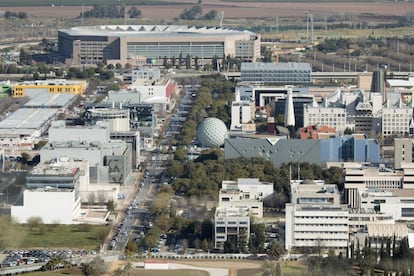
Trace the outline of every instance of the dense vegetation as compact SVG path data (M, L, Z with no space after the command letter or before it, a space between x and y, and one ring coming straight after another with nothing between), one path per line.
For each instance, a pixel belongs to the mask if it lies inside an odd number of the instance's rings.
M25 12L16 12L6 11L4 15L5 18L8 19L16 19L14 18L22 19L26 19L27 17L27 13Z
M201 5L194 5L189 9L185 8L181 14L179 16L180 19L187 20L210 20L214 19L217 15L217 11L215 10L210 10L210 11L203 15L202 13L202 9Z
M84 12L81 12L80 17L89 18L87 17L102 18L124 18L125 16L125 6L123 5L94 5L92 9L88 11Z
M343 182L342 170L338 168L323 169L318 165L306 163L293 163L285 164L278 168L270 161L259 158L247 159L224 160L222 151L218 149L207 151L195 160L188 160L189 148L185 147L195 139L197 125L206 117L215 117L220 119L228 125L230 118L230 109L228 105L233 99L234 84L218 75L202 79L201 84L186 121L177 139L179 145L167 170L167 176L174 179L172 186L177 194L188 196L205 196L216 200L222 180L235 180L239 178L259 178L260 180L274 183L274 191L288 196L290 191L289 176L290 168L294 176L298 175L297 171L300 166L301 179L324 179L329 183L337 183L341 189ZM279 205L272 207L279 208L284 208Z

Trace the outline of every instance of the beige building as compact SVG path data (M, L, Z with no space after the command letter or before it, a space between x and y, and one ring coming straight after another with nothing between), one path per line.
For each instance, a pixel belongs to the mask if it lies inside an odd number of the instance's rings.
M228 56L249 62L258 60L260 56L260 35L249 31L224 27L202 27L178 25L106 25L102 26L84 26L58 31L58 38L59 53L62 60L69 65L94 65L98 62L114 63L137 65L147 64L162 65L165 60L178 59L181 55L184 60L190 55L193 65L196 60L201 65L209 63L216 57L221 61L224 56Z

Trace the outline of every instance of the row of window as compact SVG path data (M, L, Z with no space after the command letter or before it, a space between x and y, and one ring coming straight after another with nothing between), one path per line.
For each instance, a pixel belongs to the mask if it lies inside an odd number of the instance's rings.
M192 57L207 58L212 58L215 56L220 57L224 57L224 46L219 44L215 45L153 45L127 45L127 55L130 56L160 57L165 57L170 58L172 57L179 58L180 54L185 59L187 55L191 55Z
M295 216L295 219L348 219L348 217L346 216Z

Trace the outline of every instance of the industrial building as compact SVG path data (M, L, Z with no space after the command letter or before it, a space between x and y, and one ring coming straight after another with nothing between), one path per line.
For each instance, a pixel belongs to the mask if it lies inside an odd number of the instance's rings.
M190 55L193 61L197 60L202 65L210 62L215 58L223 59L226 55L246 61L257 61L260 57L260 35L249 31L224 27L204 27L173 25L105 25L103 26L83 26L58 31L58 49L60 57L66 65L94 65L98 62L105 62L109 64L121 64L142 65L146 64L161 65L165 59L169 60L179 58L180 54L184 58Z
M55 108L47 108L43 109L31 108L20 108L8 116L0 122L0 147L4 147L6 149L31 149L40 140L42 136L47 130L50 124L56 117L58 115L59 109Z
M285 249L306 248L344 250L348 247L349 233L349 212L347 206L340 202L341 196L336 186L331 184L325 184L321 181L301 180L296 180L291 182L291 203L286 203Z
M89 126L67 126L64 121L55 121L49 129L49 139L47 144L41 149L40 154L41 162L55 158L64 157L81 159L85 159L89 161L89 167L90 183L107 184L125 184L131 176L132 164L132 145L123 141L110 139L110 134L109 123L101 121L95 125Z

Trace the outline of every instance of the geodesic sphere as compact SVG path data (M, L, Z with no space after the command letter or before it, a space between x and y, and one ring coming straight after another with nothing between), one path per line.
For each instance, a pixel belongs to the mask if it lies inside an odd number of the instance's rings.
M220 119L214 118L207 118L198 125L197 130L197 137L201 144L206 147L219 147L223 145L226 138L227 138L228 134L226 126Z

